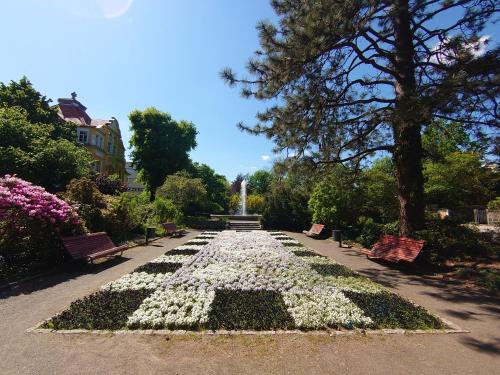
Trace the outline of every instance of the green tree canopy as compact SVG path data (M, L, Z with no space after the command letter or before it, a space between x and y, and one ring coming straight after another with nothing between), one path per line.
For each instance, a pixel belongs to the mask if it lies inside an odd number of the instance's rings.
M213 209L209 211L215 211L212 213L218 213L227 212L229 208L229 201L230 197L229 193L230 189L229 184L225 176L216 173L212 168L205 164L195 162L188 169L189 172L193 177L201 179L206 189L208 200L212 203Z
M167 176L188 167L190 162L189 152L196 147L196 129L193 123L185 121L174 121L169 114L153 108L148 108L143 111L136 110L130 113L129 118L131 122L132 137L130 143L133 148L131 155L133 164L139 172L140 177L150 192L151 200L153 202L157 188L161 186Z
M483 54L484 40L483 29L499 11L497 2L472 0L456 1L373 1L363 2L348 0L272 0L272 5L279 18L277 24L262 21L258 26L261 47L247 65L250 77L239 77L228 68L220 74L231 85L239 84L243 95L272 103L265 111L257 114L258 124L253 127L240 123L241 128L255 134L263 134L274 140L278 151L293 150L296 158L310 159L316 164L341 163L359 163L362 158L381 151L391 152L395 163L401 234L408 235L424 226L424 215L421 129L437 118L459 123L468 131L483 126L498 127L498 60L499 50L497 46Z
M0 83L0 108L9 108L18 107L24 109L27 121L33 124L41 124L50 138L55 139L62 138L76 144L76 126L72 123L64 121L58 116L56 107L50 106L51 100L37 91L26 77L22 77L19 82L12 81L8 84Z
M454 152L470 152L478 155L483 158L489 146L488 139L482 132L476 132L475 136L468 132L463 128L462 124L439 119L432 122L424 131L422 137L422 142L424 158L435 162L439 162L444 160L446 156Z
M361 198L359 202L360 215L372 218L376 223L388 223L397 220L398 214L397 188L394 167L394 165L389 157L384 157L374 161L371 167L362 172L360 178L360 188Z
M455 208L470 205L486 205L490 199L495 197L495 187L498 183L499 178L497 173L489 169L482 166L478 155L474 153L453 152L446 155L442 162L434 162L430 160L424 163L425 189L427 203L436 204L442 207Z
M360 212L360 197L358 176L348 169L340 165L334 168L331 172L315 185L308 203L312 214L312 219L314 223L321 223L333 229L345 229L350 225L355 222Z
M44 187L51 192L62 191L73 178L87 177L92 174L92 159L88 151L76 143L76 128L74 124L66 122L60 119L55 108L50 106L50 100L35 89L25 76L18 82L12 81L8 84L0 83L0 175L7 174L15 174L33 183Z
M273 179L273 176L271 172L264 170L258 170L251 174L248 178L248 184L247 188L251 193L260 195L265 194L269 192L271 183Z

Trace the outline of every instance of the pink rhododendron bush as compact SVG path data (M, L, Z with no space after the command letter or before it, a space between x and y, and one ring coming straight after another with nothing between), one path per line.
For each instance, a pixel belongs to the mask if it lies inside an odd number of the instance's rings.
M23 276L42 267L53 266L64 259L64 253L59 239L60 235L66 235L83 231L83 227L76 212L68 203L49 193L44 188L32 184L14 176L6 175L0 178L0 282Z

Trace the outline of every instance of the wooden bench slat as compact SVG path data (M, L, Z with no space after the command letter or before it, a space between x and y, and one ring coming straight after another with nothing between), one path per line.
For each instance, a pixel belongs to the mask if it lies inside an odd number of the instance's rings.
M168 223L162 223L162 225L165 230L167 235L169 234L174 235L180 233L182 233L182 229L178 229L176 225L174 223L170 223L166 222Z
M67 237L62 237L62 241L69 254L75 259L82 259L86 258L91 260L121 252L121 253L129 247L126 245L120 246L116 246L105 232L94 233Z
M309 237L314 237L320 235L325 226L321 224L313 224L309 231L304 230L303 233L304 234Z
M362 252L372 259L381 259L393 262L406 261L411 262L415 260L421 251L426 241L412 239L405 237L399 237L388 235L381 235L378 242L373 246L371 250L367 249L362 249L361 252Z

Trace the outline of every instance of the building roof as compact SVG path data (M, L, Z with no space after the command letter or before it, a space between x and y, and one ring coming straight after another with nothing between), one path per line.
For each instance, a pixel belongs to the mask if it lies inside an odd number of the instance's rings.
M98 119L91 119L89 115L86 112L86 107L76 99L76 93L72 93L72 98L61 98L57 99L58 103L58 113L61 118L66 121L72 122L80 126L87 126L99 128L111 122L110 120Z
M92 119L90 125L90 126L94 127L99 128L105 125L110 123L111 122L110 120L98 119Z

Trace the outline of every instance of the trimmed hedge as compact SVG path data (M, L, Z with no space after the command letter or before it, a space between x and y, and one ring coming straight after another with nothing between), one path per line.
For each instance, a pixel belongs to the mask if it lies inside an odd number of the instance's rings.
M226 229L227 225L227 221L223 219L208 219L204 217L186 217L185 222L186 226L193 229L208 230L222 230Z

